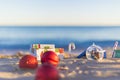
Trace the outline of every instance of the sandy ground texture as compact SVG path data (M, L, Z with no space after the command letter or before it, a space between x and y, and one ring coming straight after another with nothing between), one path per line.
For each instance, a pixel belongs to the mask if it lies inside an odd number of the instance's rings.
M59 66L58 67L60 73L61 79L62 80L120 80L120 59L105 59L101 61L97 62L99 61L89 61L86 59L78 59L73 58L69 59L65 59L61 61L60 62ZM34 78L36 70L27 70L19 69L18 65L19 59L17 58L9 58L11 59L4 58L6 59L2 58L4 59L0 59L0 80L34 80Z

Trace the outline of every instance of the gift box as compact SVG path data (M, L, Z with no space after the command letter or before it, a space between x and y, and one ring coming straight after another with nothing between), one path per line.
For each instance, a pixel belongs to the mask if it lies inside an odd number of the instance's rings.
M37 59L39 61L41 61L41 58L43 54L47 51L52 51L56 53L56 54L61 56L63 55L59 55L64 53L64 49L62 48L55 48L55 45L53 44L33 44L31 50L34 55Z

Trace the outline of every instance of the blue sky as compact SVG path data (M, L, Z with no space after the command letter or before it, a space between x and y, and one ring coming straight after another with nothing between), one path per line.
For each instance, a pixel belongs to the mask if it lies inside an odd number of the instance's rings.
M101 25L114 25L116 26L120 25L120 5L119 6L120 0L0 0L0 25L21 25Z

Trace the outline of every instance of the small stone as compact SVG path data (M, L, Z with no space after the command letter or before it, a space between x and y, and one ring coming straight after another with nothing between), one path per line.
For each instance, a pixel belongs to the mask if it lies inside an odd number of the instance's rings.
M59 73L60 78L65 78L65 75L63 73Z
M84 71L85 74L89 74L89 72L88 71Z
M81 74L82 74L82 71L80 69L78 73Z
M76 70L79 70L80 68L81 67L76 67Z
M85 61L80 62L83 64L84 64L87 62Z
M73 60L74 63L78 61L74 60Z
M69 67L65 66L64 68L65 70L69 70Z
M33 75L29 72L28 72L23 75L25 76L29 76Z
M73 61L69 61L68 64L73 64Z
M77 73L74 71L73 71L67 74L69 75L66 76L71 77L75 77Z
M69 70L69 67L67 66L63 66L58 69L62 70Z

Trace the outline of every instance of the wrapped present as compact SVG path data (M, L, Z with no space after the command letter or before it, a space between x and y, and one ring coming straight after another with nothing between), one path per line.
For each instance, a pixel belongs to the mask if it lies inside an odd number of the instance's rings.
M36 56L38 61L42 60L41 59L41 57L45 52L50 51L52 51L56 53L58 55L62 54L63 52L64 54L64 49L62 48L55 48L55 45L53 44L33 44L31 50L34 55L35 56Z
M53 44L34 44L33 43L32 48L37 49L41 48L42 49L54 49L55 47L55 45Z
M40 44L34 44L33 43L32 48L37 49L41 48L40 47Z
M34 52L34 56L36 56L38 61L42 60L41 59L41 54L43 53L43 49L35 49Z
M64 53L64 48L55 48L55 52L60 53Z
M44 49L44 52L51 51L55 52L55 49Z
M54 49L55 47L55 45L53 44L40 44L41 49Z
M55 48L55 52L59 52L59 48Z

